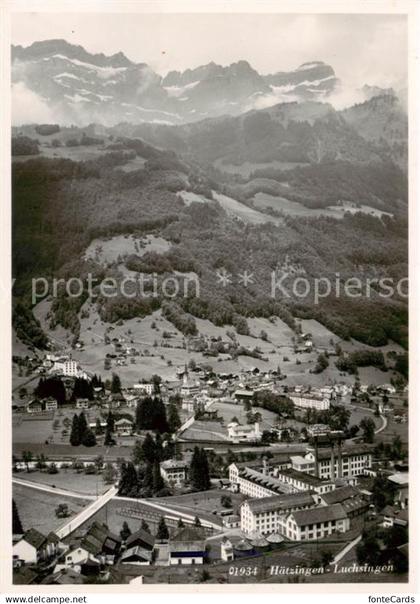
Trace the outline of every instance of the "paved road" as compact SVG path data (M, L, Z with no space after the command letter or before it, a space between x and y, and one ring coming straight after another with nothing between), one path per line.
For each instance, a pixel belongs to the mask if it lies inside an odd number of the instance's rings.
M83 510L60 528L55 531L60 540L69 535L85 522L114 497L117 492L117 488L113 486L99 498L95 500Z

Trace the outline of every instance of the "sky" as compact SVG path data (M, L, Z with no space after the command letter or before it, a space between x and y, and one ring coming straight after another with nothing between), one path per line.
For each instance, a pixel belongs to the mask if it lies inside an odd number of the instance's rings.
M350 88L365 84L386 86L405 87L407 75L407 44L406 17L402 15L369 15L225 14L158 14L14 13L12 25L12 43L26 46L35 41L62 37L72 43L81 45L89 52L102 52L108 55L121 51L134 62L145 62L163 76L170 70L183 70L212 62L224 65L244 59L262 74L293 69L302 63L318 60L331 64L338 77Z

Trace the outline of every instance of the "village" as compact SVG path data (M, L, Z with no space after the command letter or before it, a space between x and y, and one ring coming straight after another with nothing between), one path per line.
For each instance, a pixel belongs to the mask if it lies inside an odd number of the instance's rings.
M407 387L387 383L377 385L331 381L322 385L290 384L280 368L263 371L256 366L233 373L219 372L193 360L173 368L174 380L158 376L123 384L116 363L111 379L102 380L100 376L85 370L70 351L61 350L23 361L30 368L34 389L21 383L12 399L13 421L14 540L13 561L15 582L53 584L157 582L243 582L258 574L259 580L269 579L271 565L322 569L322 574L347 564L383 563L384 574L391 572L395 581L402 580L407 568L408 528ZM270 577L270 581L290 580L281 574ZM301 581L319 580L319 575L308 575ZM39 497L39 514L30 510ZM337 570L333 580L346 580ZM128 347L124 356L129 358L133 351ZM304 346L313 345L307 335Z

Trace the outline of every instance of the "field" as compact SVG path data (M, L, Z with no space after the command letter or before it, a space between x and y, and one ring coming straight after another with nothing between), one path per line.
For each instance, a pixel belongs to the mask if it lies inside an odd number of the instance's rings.
M312 217L327 216L338 219L343 218L346 212L355 213L360 212L378 217L384 215L393 216L390 213L384 212L367 205L362 204L356 207L352 204L334 205L323 208L309 208L299 202L289 200L284 197L274 196L267 193L257 192L252 200L255 207L263 210L267 208L271 208L278 211L281 211L288 215L304 217Z
M234 404L222 402L216 402L211 405L209 411L218 411L218 415L223 418L225 427L229 424L234 416L236 416L240 423L244 425L246 424L246 413L242 404ZM263 430L268 429L276 423L277 415L264 409L258 409L262 416L262 420L260 424L260 429Z
M246 161L239 165L235 165L227 163L224 163L223 159L219 159L214 162L215 167L223 172L227 172L233 174L238 174L247 178L249 178L253 171L269 168L273 168L281 170L289 170L299 166L304 166L309 164L297 162L283 162L276 160L270 162L260 163L254 163Z
M89 500L74 498L41 491L28 487L14 484L13 487L13 497L16 503L24 529L35 528L45 535L57 529L65 523L68 519L57 518L55 514L55 510L58 505L62 503L67 503L72 516L77 514L85 507L89 504Z
M69 444L69 439L72 419L75 413L80 413L80 410L73 408L62 408L49 414L45 419L38 418L34 415L18 414L13 414L13 443L44 443L48 440L49 446L55 444L59 445L64 444ZM88 410L84 410L86 418L89 423L95 423L97 418L104 417L107 413L95 407L92 407ZM130 413L129 408L121 408L121 412ZM127 443L128 438L121 438L121 443ZM68 434L62 434L65 429Z
M111 486L105 484L100 474L96 475L87 475L83 472L77 473L75 470L70 469L66 470L61 470L56 474L49 474L45 472L35 471L28 472L24 471L13 474L15 477L45 485L54 485L58 488L64 489L85 495L95 495L104 493Z
M256 224L263 224L269 222L273 223L277 225L282 224L283 220L280 218L273 217L269 215L264 214L245 205L232 198L225 195L213 192L213 196L216 201L218 201L228 214L234 216L247 223Z
M84 255L85 259L92 259L104 266L110 263L117 262L119 258L130 255L142 256L148 252L164 253L170 249L170 243L161 237L157 237L153 235L149 235L140 238L133 235L129 236L120 235L107 239L95 239L91 242Z

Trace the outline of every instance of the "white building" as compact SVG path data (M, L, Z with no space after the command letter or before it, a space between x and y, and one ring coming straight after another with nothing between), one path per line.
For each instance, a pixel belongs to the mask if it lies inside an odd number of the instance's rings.
M79 373L79 368L77 362L70 357L64 357L54 360L53 365L51 371L59 373L62 375L70 377L78 377Z
M249 467L239 467L235 464L229 465L229 478L231 483L232 489L243 494L253 498L260 498L292 492L291 488L274 477L265 473Z
M324 410L328 410L330 406L330 400L328 397L321 395L306 393L292 393L288 395L296 407L308 409L313 409L321 411Z
M298 493L261 498L254 499L250 499L242 503L241 508L241 530L248 534L255 532L262 534L269 534L279 531L279 519L293 511L310 508L315 506L315 501L313 495L307 491Z
M232 422L228 424L228 437L232 443L249 442L258 442L261 438L261 434L260 427L258 422L252 425L241 425L237 422Z
M279 519L280 531L284 536L293 541L299 541L318 540L337 533L343 533L349 530L350 526L350 521L341 503L333 505L295 511Z
M320 494L335 490L335 484L325 479L291 468L279 470L277 474L277 479L282 483L289 486L292 492L305 491L310 491L312 490Z
M25 533L20 540L13 545L13 559L22 561L26 564L36 564L53 556L57 551L59 540L57 536L52 533L47 537L35 529L33 528Z
M310 474L317 475L323 479L348 478L359 476L372 467L372 449L364 445L349 446L329 448L313 449L308 451L304 457L298 456L294 456L292 460L292 468L302 472L302 464L305 464L305 471ZM308 462L312 463L310 467L307 466ZM318 465L318 472L316 467Z
M154 384L152 383L142 382L133 385L133 389L134 389L140 394L144 394L149 396L153 394L154 392Z
M122 437L125 436L131 436L133 433L133 422L127 418L124 418L124 417L114 422L116 423L114 423L115 430L118 436Z
M165 482L170 484L181 485L185 483L188 473L188 465L185 461L181 460L169 459L171 460L166 460L160 463L160 471L161 475Z
M228 561L232 561L234 560L234 556L233 547L231 541L226 538L222 541L221 546L221 560L226 562Z

